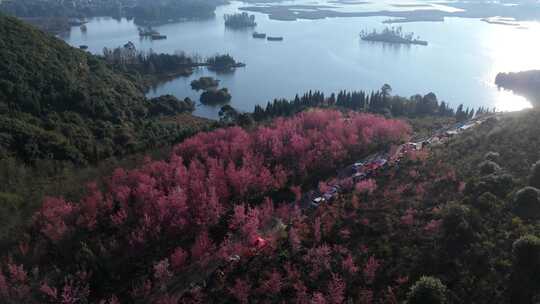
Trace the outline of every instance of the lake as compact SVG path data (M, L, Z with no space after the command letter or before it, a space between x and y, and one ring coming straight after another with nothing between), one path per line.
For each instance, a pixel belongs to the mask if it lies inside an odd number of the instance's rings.
M382 22L388 17L354 17L313 20L282 21L272 20L262 13L255 13L258 26L253 30L230 30L224 27L223 15L233 13L246 4L234 2L217 8L215 19L175 23L154 27L162 34L167 35L169 39L155 41L139 38L136 24L126 19L116 20L107 17L90 19L85 33L75 26L63 39L73 46L88 45L91 52L101 54L104 47L113 48L132 41L138 49L152 49L156 52L173 53L178 50L207 57L220 53L229 53L238 61L246 63L246 67L237 69L234 73L217 75L203 67L190 76L178 78L158 85L147 94L151 97L170 93L180 98L189 97L198 102L200 93L191 89L189 82L202 76L212 76L221 80L221 85L229 89L233 97L230 105L242 111L252 111L255 104L263 104L275 98L292 98L309 90L319 90L329 93L341 90L376 90L386 83L392 86L394 94L407 96L432 92L455 107L460 104L475 108L483 106L505 111L519 110L530 106L526 99L507 91L498 90L494 83L496 73L540 68L540 22L523 23L521 27L485 23L478 19L446 18L444 22L414 22L401 24L404 32L412 32L429 42L429 46L411 46L364 42L358 38L361 30L382 29L386 26ZM198 105L194 114L215 119L220 107ZM251 38L254 30L273 36L283 36L285 41L275 42Z

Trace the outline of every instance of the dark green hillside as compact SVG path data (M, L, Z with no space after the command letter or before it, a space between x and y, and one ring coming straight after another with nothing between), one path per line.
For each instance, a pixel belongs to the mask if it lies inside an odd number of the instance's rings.
M111 70L102 59L69 46L60 40L44 33L11 17L0 16L0 101L0 157L13 156L30 163L40 159L66 160L82 164L95 162L111 156L120 156L177 141L193 131L189 126L179 123L175 125L161 123L162 116L171 116L193 110L193 104L190 100L180 101L171 96L152 100L146 99L140 87L132 80Z
M517 178L523 181L527 178L531 165L540 159L540 111L536 110L529 110L520 112L504 114L475 129L475 132L467 132L452 142L449 147L438 151L440 157L454 165L466 175L470 175L484 159L488 152L495 152L499 154L496 161L506 170L510 172Z
M69 46L65 43L13 18L5 17L0 17L0 35L2 39L0 43L0 97L3 109L18 110L36 115L40 115L52 111L76 111L86 117L105 119L129 119L145 114L144 96L131 82L119 76L106 67L104 63L93 56Z

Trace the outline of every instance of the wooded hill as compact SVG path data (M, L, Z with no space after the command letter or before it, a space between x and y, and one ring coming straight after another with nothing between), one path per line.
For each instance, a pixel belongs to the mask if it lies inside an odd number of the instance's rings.
M119 156L156 146L177 141L184 136L192 133L189 127L181 124L162 123L161 116L193 111L194 105L188 100L181 102L171 96L154 100L148 100L136 82L110 69L102 59L71 47L62 41L13 18L0 15L0 109L0 157L13 156L26 162L34 162L40 159L66 160L81 164L91 163L113 156Z

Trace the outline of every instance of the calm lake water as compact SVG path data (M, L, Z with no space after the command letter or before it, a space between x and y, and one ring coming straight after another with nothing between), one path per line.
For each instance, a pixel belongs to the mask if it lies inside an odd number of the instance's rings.
M200 93L191 90L190 81L203 76L212 76L221 80L221 85L228 88L233 97L231 105L243 111L252 111L255 104L263 104L275 98L292 98L295 94L313 90L321 90L329 93L341 90L376 90L386 83L392 84L394 94L408 96L418 93L434 92L439 98L455 106L461 104L476 108L480 106L494 107L506 111L523 109L531 105L524 99L507 91L499 91L493 83L496 73L540 68L540 23L533 22L524 24L522 28L502 25L488 24L477 19L448 18L443 22L424 22L406 23L402 25L404 32L413 32L429 42L429 46L401 46L364 42L359 39L360 30L383 29L385 17L353 18L335 18L316 20L282 21L270 20L267 15L255 13L258 25L255 30L269 35L285 37L283 42L272 42L252 38L252 30L229 30L224 27L223 14L236 12L245 4L234 2L216 9L216 19L176 23L155 27L157 31L168 36L167 40L152 41L139 39L136 25L126 19L94 18L87 25L86 34L75 26L64 39L73 46L88 45L91 52L101 54L104 47L114 48L132 40L138 49L152 49L156 52L173 53L178 50L207 57L219 53L229 53L236 59L248 65L232 73L218 75L205 69L199 69L192 76L179 78L161 84L148 93L150 97L166 94L172 94L180 98L189 97L198 102ZM220 107L198 105L195 115L216 118Z

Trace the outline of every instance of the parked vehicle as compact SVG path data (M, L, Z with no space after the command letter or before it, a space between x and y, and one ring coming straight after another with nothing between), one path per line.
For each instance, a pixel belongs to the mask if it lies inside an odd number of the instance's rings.
M382 158L375 161L376 165L377 163L378 168L381 168L386 166L388 162L386 159Z
M310 203L308 207L311 209L315 209L319 207L319 206L325 202L325 199L322 197L318 197L314 199L310 202Z
M367 175L364 173L355 173L357 174L353 175L353 182L357 183L367 178Z
M353 170L353 174L356 173L364 172L362 171L365 169L364 164L363 162L358 162L352 165Z
M323 203L325 200L323 197L318 197L314 199L313 202L314 203L318 205L319 204Z
M317 191L312 191L304 196L302 205L305 210L305 208L316 209L322 204L332 202L342 191L342 186L346 180L352 179L354 184L366 179L371 178L383 169L388 167L399 168L400 163L404 156L413 151L420 151L427 147L444 143L452 136L461 133L460 128L467 129L482 123L486 120L471 121L464 123L457 124L449 128L444 128L437 131L429 138L420 139L416 142L409 142L393 148L390 153L382 154L376 154L368 156L364 160L358 161L340 171L338 177L339 179L337 183L330 185L330 187L326 192L321 194Z

